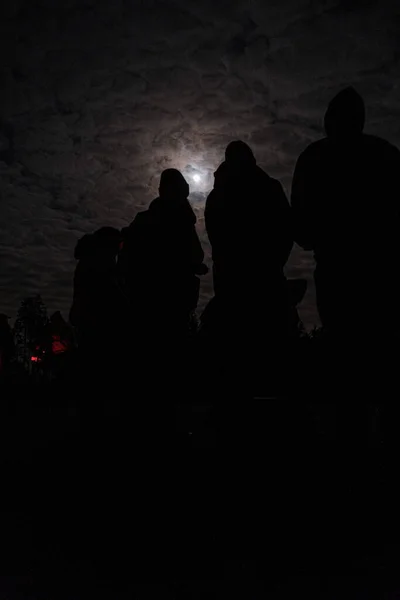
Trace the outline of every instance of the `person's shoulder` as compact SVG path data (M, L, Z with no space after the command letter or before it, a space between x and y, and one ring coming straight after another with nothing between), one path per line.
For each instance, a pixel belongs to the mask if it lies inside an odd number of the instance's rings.
M311 143L301 152L297 162L301 162L312 161L318 159L328 151L330 147L330 141L326 137L319 140L315 141Z
M154 208L152 211L151 208L152 207L154 200L149 206L147 209L137 212L133 220L130 225L130 228L136 227L137 224L141 225L140 224L148 222L152 217L153 216Z
M276 206L284 207L285 206L289 207L289 206L285 190L281 182L277 179L270 177L269 180L269 196Z
M132 225L135 223L143 221L149 218L149 210L142 210L144 211L139 211L135 216L131 224Z
M256 172L260 182L261 182L265 185L270 189L276 191L283 189L280 181L270 176L267 172L257 165L256 169L258 170Z
M189 200L187 199L177 207L177 216L180 223L186 226L195 227L197 221L197 217Z
M271 187L275 189L282 188L282 185L280 181L274 177L268 176L268 182Z
M129 226L125 229L123 237L124 239L124 243L130 244L139 235L144 235L144 232L148 230L148 226L152 219L151 215L149 215L149 210L144 210L137 213L132 221Z
M258 165L257 164L254 168L254 172L256 176L265 181L271 181L272 179L269 175L263 168Z
M387 157L395 159L400 159L400 150L394 145L390 142L384 139L374 135L367 134L363 134L363 143L365 147Z
M222 195L214 188L209 193L206 199L205 206L205 211L209 211L210 208L214 208L215 205L218 204L218 197Z
M269 177L268 186L269 192L271 196L278 197L280 198L284 194L284 190L282 185L280 181L279 180L272 177Z
M279 184L278 180L273 179L265 170L258 165L256 165L252 176L251 175L252 185L257 189L261 189L268 190L275 189Z

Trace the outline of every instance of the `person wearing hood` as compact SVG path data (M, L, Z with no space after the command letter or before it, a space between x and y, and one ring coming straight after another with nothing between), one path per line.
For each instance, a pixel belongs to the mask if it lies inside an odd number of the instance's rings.
M77 243L74 254L75 258L78 262L74 276L73 302L69 316L71 324L77 328L80 338L81 346L88 351L102 354L108 356L107 350L114 352L121 336L124 316L127 312L128 302L121 290L118 281L117 265L116 261L121 241L121 232L113 227L103 227L93 233L84 235Z
M185 331L188 326L190 315L195 309L198 301L200 281L197 276L207 273L207 268L203 263L204 253L195 228L196 217L188 199L189 193L189 186L180 171L171 168L164 171L161 175L158 197L152 201L148 209L137 214L133 222L124 232L124 247L121 255L120 266L131 300L136 309L136 313L147 332L154 331L160 332L162 328L168 326L173 332Z
M276 304L283 305L282 295L285 281L283 270L288 259L293 245L293 239L290 221L290 208L281 183L270 176L258 166L251 148L242 141L234 141L229 144L225 152L225 161L220 165L215 173L214 188L207 198L205 210L205 221L207 233L212 247L214 290L220 304L234 306L248 316L253 311L258 314L262 311L276 313Z
M324 329L333 333L368 330L389 328L397 310L398 298L394 280L399 258L397 239L399 224L399 189L400 153L398 149L381 138L363 133L365 121L365 107L363 99L351 86L337 94L328 105L324 120L326 137L308 146L298 159L293 177L291 202L296 242L305 250L313 251L316 264L315 277L318 311Z

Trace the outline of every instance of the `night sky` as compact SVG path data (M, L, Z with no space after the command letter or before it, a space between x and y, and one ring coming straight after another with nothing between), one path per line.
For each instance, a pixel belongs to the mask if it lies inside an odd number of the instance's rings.
M16 0L1 4L0 13L0 310L14 317L21 299L40 292L50 311L60 309L66 318L70 307L74 267L73 250L78 237L103 225L124 226L156 196L160 172L167 167L181 168L192 188L191 198L198 217L198 229L207 257L211 254L204 230L203 210L206 191L212 188L213 172L223 158L224 147L233 139L241 138L251 145L258 161L270 175L281 180L289 196L296 158L309 143L321 137L323 116L328 100L350 83L364 96L367 107L367 133L375 133L400 146L400 1L297 0ZM306 277L311 284L300 312L308 327L317 322L312 280L313 256L294 248L287 271L290 277ZM201 307L213 293L210 275L202 281Z

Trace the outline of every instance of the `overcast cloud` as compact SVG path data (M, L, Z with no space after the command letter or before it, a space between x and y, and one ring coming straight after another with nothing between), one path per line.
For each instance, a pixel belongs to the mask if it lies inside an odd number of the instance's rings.
M0 310L14 316L22 297L39 292L51 311L59 309L67 316L71 300L74 245L79 237L105 224L123 227L155 196L159 175L166 166L181 168L191 182L200 235L209 256L203 218L205 192L212 186L212 174L223 157L224 148L231 139L242 138L252 146L260 165L281 181L289 195L295 160L308 143L322 136L321 125L327 101L342 87L352 83L365 98L368 111L368 130L400 146L399 36L400 3L365 1L352 2L333 0L145 0L141 1L105 0L31 0L11 3L0 8L0 203ZM311 282L301 313L309 326L317 322L312 281L312 257L295 248L288 267L288 276L305 277ZM202 287L202 305L212 293L211 279L205 278ZM202 177L201 184L193 184L192 175L198 172Z

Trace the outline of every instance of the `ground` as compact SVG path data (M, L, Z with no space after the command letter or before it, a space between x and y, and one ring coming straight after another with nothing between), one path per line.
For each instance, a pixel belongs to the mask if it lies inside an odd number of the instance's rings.
M85 598L90 597L139 598L229 598L239 590L242 597L261 598L312 597L395 598L400 586L395 567L399 554L393 475L395 445L391 444L387 408L358 406L354 412L338 404L313 404L309 402L258 401L195 405L130 405L123 416L86 412L68 405L50 406L44 397L41 407L29 412L26 405L3 426L2 473L3 490L1 506L2 551L0 588L5 598Z

